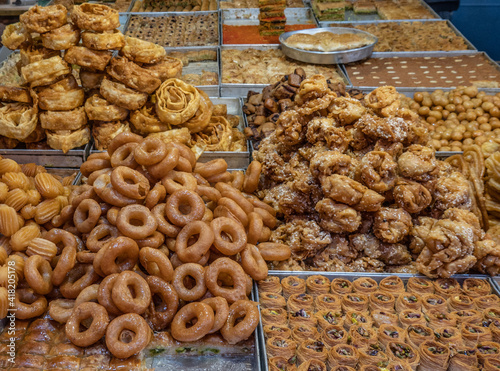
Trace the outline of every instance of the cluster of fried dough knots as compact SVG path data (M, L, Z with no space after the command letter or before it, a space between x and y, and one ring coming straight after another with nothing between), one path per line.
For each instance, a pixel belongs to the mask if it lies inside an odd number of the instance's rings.
M487 223L477 204L475 196L476 188L460 170L435 158L434 150L424 145L428 142L427 130L416 114L402 107L399 95L393 87L385 86L375 90L360 100L345 96L339 96L330 90L324 76L316 75L303 81L294 99L294 106L280 115L274 133L262 141L254 158L262 163L264 178L260 184L259 196L274 207L283 222L272 234L271 240L288 244L292 247L292 259L274 264L278 268L299 270L307 268L338 271L365 271L420 272L432 277L444 277L474 269L484 273L496 274L500 268L500 249L492 240L486 239L480 223Z

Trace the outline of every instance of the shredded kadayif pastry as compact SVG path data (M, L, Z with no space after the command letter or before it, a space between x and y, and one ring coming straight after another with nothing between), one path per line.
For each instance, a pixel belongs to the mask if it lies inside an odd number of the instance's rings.
M324 77L312 76L302 82L293 100L295 105L280 115L276 123L276 130L262 141L253 158L262 164L263 175L258 192L259 197L273 206L282 223L272 232L271 240L289 245L292 251L290 260L270 263L273 268L298 270L309 269L316 270L398 272L419 272L431 277L444 277L473 270L483 273L496 274L500 269L500 247L484 233L480 226L485 220L475 194L482 191L480 185L470 181L470 172L478 166L473 148L466 156L471 164L468 172L451 164L437 160L433 150L425 146L428 140L428 132L418 116L402 106L395 88L387 86L377 89L360 100L338 96L330 90Z

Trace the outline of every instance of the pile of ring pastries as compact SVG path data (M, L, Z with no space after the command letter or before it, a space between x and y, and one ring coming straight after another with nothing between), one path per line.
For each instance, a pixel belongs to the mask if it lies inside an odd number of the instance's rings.
M194 154L187 146L173 142L166 144L158 138L144 138L132 133L121 133L112 140L106 152L91 155L80 169L87 182L80 186L65 186L38 167L20 166L12 160L0 159L0 189L1 193L0 220L2 270L6 271L10 260L14 260L18 283L15 300L16 318L23 320L44 315L47 311L51 318L65 325L66 336L77 347L88 347L104 337L108 349L116 358L126 358L138 353L148 345L152 332L169 328L173 338L179 341L195 341L218 331L229 344L235 344L249 337L259 322L257 305L247 299L252 287L252 279L261 280L268 276L266 260L286 259L291 255L288 246L266 242L276 222L273 209L250 194L256 189L260 175L260 164L254 161L245 173L241 171L229 173L224 159L198 164ZM7 314L7 290L1 288L2 318Z
M462 87L446 92L437 89L431 93L425 92L415 92L413 99L409 101L409 107L427 121L431 137L430 145L437 151L462 151L465 146L476 144L481 147L486 157L500 149L500 94L490 95L484 92L478 92L478 88L474 86Z
M500 298L491 292L491 288L487 280L470 278L464 280L462 288L455 279L438 279L434 281L415 277L409 279L406 286L400 277L389 276L377 283L374 279L366 277L352 281L342 278L329 279L320 275L310 275L306 277L289 276L285 278L270 276L259 283L259 296L270 371L340 370L345 371L361 370L368 371L391 370L449 371L497 370L500 364Z
M47 144L53 149L61 149L65 152L88 142L91 135L90 123L97 149L105 150L114 136L122 132L132 131L145 136L152 134L168 138L182 138L188 145L201 147L202 150L241 151L245 149L245 140L243 134L233 127L239 125L228 118L227 111L213 105L205 93L178 79L182 72L182 63L179 59L167 56L164 47L137 38L124 36L117 28L120 24L118 12L104 5L85 3L72 9L69 23L66 8L61 5L44 7L34 6L21 16L21 21L7 27L2 36L2 41L10 50L20 49L21 59L21 73L25 87L0 86L0 135L27 143L42 141L47 134ZM113 51L119 51L119 55L113 58ZM75 65L79 73L71 69Z
M434 150L426 146L428 135L425 125L415 113L404 107L394 87L386 86L378 88L359 100L348 97L339 97L329 89L326 79L318 74L303 80L294 98L294 106L280 114L273 133L261 141L259 148L252 156L262 164L262 178L257 195L276 210L280 223L272 233L271 241L289 245L293 253L290 260L270 264L273 269L291 270L420 272L430 277L444 277L473 270L494 275L500 271L500 248L480 227L487 228L487 221L476 200L476 188L461 171L450 164L436 159Z

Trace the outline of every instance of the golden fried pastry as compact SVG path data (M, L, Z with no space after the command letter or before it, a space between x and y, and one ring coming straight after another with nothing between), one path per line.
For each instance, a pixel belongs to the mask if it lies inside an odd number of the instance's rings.
M126 119L128 115L129 111L122 107L117 106L108 102L108 101L96 94L94 94L86 100L85 105L85 111L87 115L90 120L105 121L122 121Z
M156 63L150 64L143 63L142 67L150 72L150 74L159 79L163 82L164 81L170 78L180 78L182 71L182 63L180 59L168 56L164 56L161 60Z
M357 230L361 223L361 214L354 209L344 204L336 203L331 198L325 198L317 203L315 207L316 211L318 211L320 216L320 226L327 231L334 233L349 233Z
M61 5L52 5L44 7L35 5L20 16L20 20L28 30L34 32L42 34L60 27L67 23L67 9Z
M32 103L32 98L28 89L19 87L7 86L0 86L0 102L9 102L28 103Z
M21 74L25 82L29 84L31 88L39 86L49 85L55 82L58 78L71 72L71 67L59 56L55 56L50 58L31 63L21 68Z
M106 78L102 80L100 87L100 92L103 97L108 101L118 106L125 108L129 110L136 110L141 108L146 102L149 96L145 93L139 92L129 88L123 84L109 80Z
M65 61L72 64L76 64L82 67L88 68L100 71L104 71L105 68L111 59L112 53L108 51L102 51L92 50L88 48L81 46L71 46L66 52L64 57Z
M161 121L166 124L175 125L179 125L184 123L194 116L200 105L200 95L198 90L193 86L189 85L178 79L173 78L165 81L161 84L156 93L156 112Z
M110 122L98 121L94 121L92 128L92 135L94 139L94 143L97 149L101 151L105 151L108 147L113 138L119 134L125 132L130 132L130 128L128 122L124 121L114 121Z
M68 49L72 46L77 45L80 39L80 33L79 29L75 26L68 23L68 24L41 35L41 38L43 46L49 49L54 50L64 50Z
M131 111L130 116L130 121L136 130L143 135L162 132L169 130L171 126L167 124L163 124L156 115L155 106L150 103L146 103L143 107L138 110Z
M34 97L34 104L30 105L21 103L9 103L0 107L0 135L21 141L28 137L36 128L38 121L38 109L36 100Z
M96 32L112 31L120 26L119 17L119 13L115 10L107 6L100 4L95 4L85 3L83 4L74 6L71 16L72 21L82 30L88 30Z
M193 135L193 141L204 144L206 145L205 150L208 151L230 151L231 140L232 134L232 128L230 124L225 117L221 116L212 116L208 125L204 130Z
M111 60L106 72L112 77L131 88L145 93L152 94L158 87L161 83L160 79L154 77L149 72L133 62L123 57L116 57Z
M79 147L89 142L90 138L90 130L87 126L83 128L78 130L72 131L68 130L52 131L47 131L47 143L51 148L61 150L65 153L74 148Z
M123 34L118 30L113 30L100 33L97 33L89 31L83 32L81 36L82 38L82 43L85 47L96 50L120 50L125 44L125 39Z
M107 75L103 72L96 72L82 68L81 67L79 74L80 79L82 84L82 87L86 89L99 89L103 78Z
M40 121L42 128L49 130L55 131L64 130L76 130L81 128L87 124L87 118L84 107L79 107L75 109L67 111L45 111L40 113Z
M200 103L199 107L194 116L182 125L190 130L191 133L196 133L204 130L209 124L212 116L213 110L213 105L207 94L201 90L197 89L200 95Z
M134 62L152 64L157 63L162 61L166 55L166 51L162 46L146 41L133 37L125 36L125 45L122 49L120 53L129 59L133 60Z
M22 44L28 41L30 37L29 33L21 22L17 22L6 26L2 34L1 38L2 44L6 47L11 50L15 50L19 48Z
M84 100L84 93L83 89L79 87L73 75L68 75L67 77L49 86L40 88L38 91L39 107L44 110L61 111L74 109L82 105Z
M40 61L44 59L48 59L55 56L60 56L62 52L58 51L49 49L37 44L35 45L31 45L24 47L20 48L21 66L25 66L31 63Z

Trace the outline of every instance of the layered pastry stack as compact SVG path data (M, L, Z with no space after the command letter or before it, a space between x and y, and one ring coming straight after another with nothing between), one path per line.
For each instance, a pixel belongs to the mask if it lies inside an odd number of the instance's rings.
M286 0L259 0L259 31L260 35L265 36L276 36L281 34L285 32L286 17L284 11L286 7Z
M347 5L345 1L331 0L326 1L322 0L314 0L312 3L312 7L319 21L343 21L345 18L345 9Z

